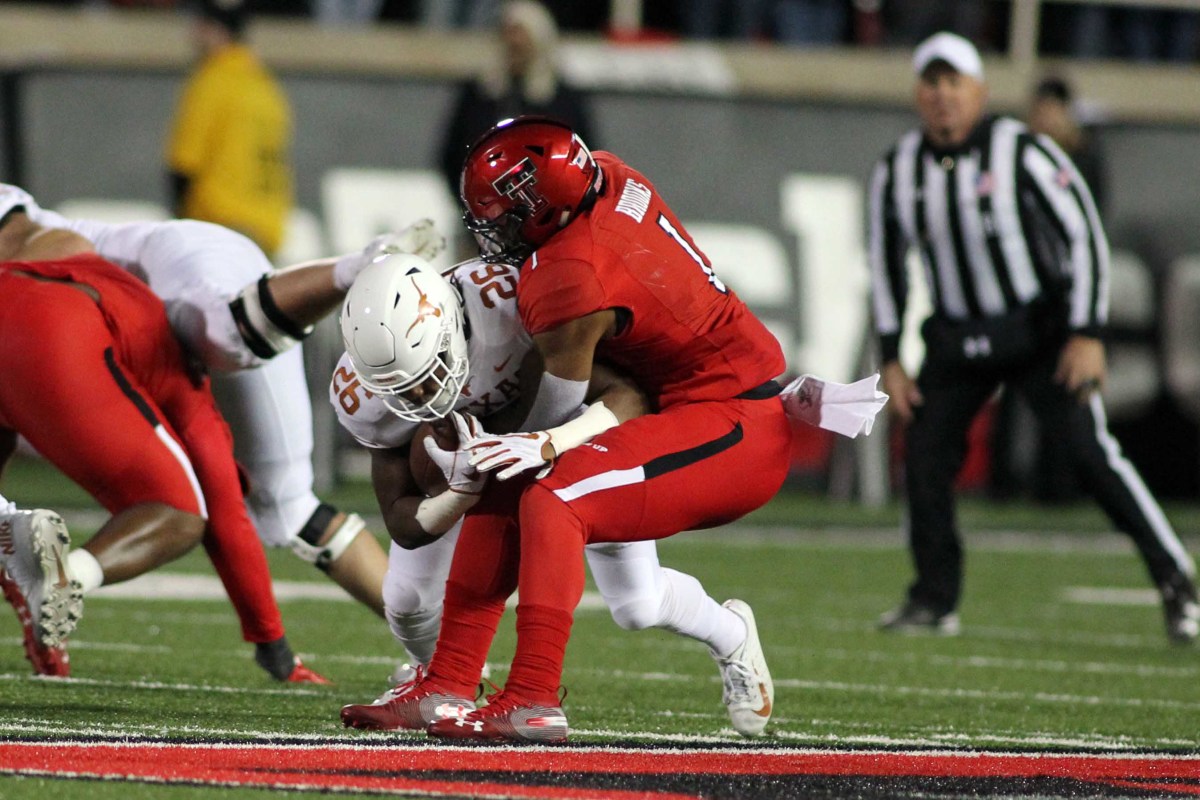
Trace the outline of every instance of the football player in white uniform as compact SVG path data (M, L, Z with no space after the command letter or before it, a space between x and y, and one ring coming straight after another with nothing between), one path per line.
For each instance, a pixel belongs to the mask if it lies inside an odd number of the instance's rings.
M387 250L401 248L432 258L444 247L444 239L424 220L398 234L379 237L360 253L275 270L260 249L243 235L214 224L190 220L116 224L67 218L43 208L21 188L0 182L0 215L21 206L35 223L72 230L91 241L99 255L141 278L164 303L173 329L191 356L211 374L213 394L234 435L235 457L249 477L248 510L264 545L290 547L298 556L320 568L352 596L383 616L382 585L388 557L357 514L346 514L319 500L313 490L311 404L299 342L319 319L338 307L357 271Z
M371 452L373 483L392 541L384 593L387 620L413 665L426 665L432 657L440 624L445 583L463 514L477 502L484 477L473 478L441 461L454 453L426 447L432 459L448 473L449 489L427 498L417 489L410 466L410 446L421 422L442 419L455 410L485 419L488 431L510 430L524 419L529 408L514 405L521 393L521 371L526 373L525 395L533 395L542 365L533 362L521 370L533 346L518 317L516 300L517 268L473 260L458 265L444 278L423 260L405 255L394 255L364 268L347 295L340 320L347 351L340 359L330 386L330 399L343 426ZM747 636L742 619L712 599L694 577L660 566L654 541L591 545L585 551L593 579L619 627L631 630L659 627L705 642L713 654L732 652ZM404 688L404 683L370 703L342 708L343 724L355 728L388 729L403 727L388 702ZM594 374L592 393L597 393L598 383L622 379ZM633 389L630 401L645 410L645 399Z

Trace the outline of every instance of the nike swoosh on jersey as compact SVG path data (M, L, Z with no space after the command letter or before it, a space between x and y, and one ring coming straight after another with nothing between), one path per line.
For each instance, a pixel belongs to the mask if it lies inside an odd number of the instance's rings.
M503 371L504 369L511 360L512 356L511 355L498 365L494 366L494 370L497 372Z

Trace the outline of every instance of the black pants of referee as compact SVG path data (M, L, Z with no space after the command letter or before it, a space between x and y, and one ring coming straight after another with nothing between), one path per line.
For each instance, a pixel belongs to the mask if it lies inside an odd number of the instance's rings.
M967 433L974 417L1001 384L1022 394L1048 435L1065 437L1081 487L1099 503L1116 528L1132 538L1156 587L1181 572L1191 575L1195 567L1161 509L1109 431L1099 393L1083 404L1053 380L1059 349L1054 346L1028 363L1010 369L985 369L925 362L917 381L925 403L914 409L914 418L908 429L905 462L910 546L917 576L909 591L909 599L942 613L954 610L960 601L963 571L963 550L955 512L954 483L967 451Z

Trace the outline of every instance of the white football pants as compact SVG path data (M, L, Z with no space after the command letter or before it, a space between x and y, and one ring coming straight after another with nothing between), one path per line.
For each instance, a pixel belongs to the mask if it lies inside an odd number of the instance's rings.
M264 545L278 547L287 546L297 535L321 502L314 494L312 413L304 368L302 347L297 345L259 367L233 372L213 372L212 387L220 409L233 431L235 457L248 473L250 488L247 503L251 518Z
M709 597L699 581L692 576L660 566L654 541L594 544L584 550L594 581L615 622L624 629L635 630L658 627L701 641L717 654L726 655L742 643L747 632L741 619ZM392 542L383 592L386 614L392 633L415 661L426 664L432 656L440 622L446 582L461 522L435 543L409 551Z

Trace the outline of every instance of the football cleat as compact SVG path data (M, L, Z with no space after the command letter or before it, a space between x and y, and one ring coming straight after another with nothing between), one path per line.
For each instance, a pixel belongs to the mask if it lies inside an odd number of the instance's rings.
M960 622L957 614L952 611L940 612L924 604L909 600L900 606L882 615L877 623L880 630L907 634L928 633L944 636L957 636L960 632Z
M460 718L475 710L476 706L473 700L449 694L443 691L425 676L425 668L419 665L414 669L415 679L391 688L370 704L353 704L344 706L341 710L341 719L345 727L368 730L389 730L402 729L421 730L440 720Z
M306 666L296 657L294 661L294 666L292 671L284 682L293 683L303 683L319 685L331 685L332 681Z
M429 725L427 729L429 735L436 738L523 742L541 744L566 742L568 734L568 722L562 707L534 703L507 692L502 691L489 696L487 705L456 718L444 718Z
M412 682L417 679L420 666L407 662L401 662L395 669L390 677L390 682L393 687Z
M23 596L14 582L0 568L0 587L9 603L16 609L23 631L23 644L27 660L31 662L35 675L54 677L69 677L70 673L69 655L66 649L65 642L56 647L51 647L41 644L36 638L27 605L23 602Z
M66 663L65 651L61 656L45 652L60 647L75 628L82 614L83 606L82 586L71 575L67 561L70 538L62 518L52 511L40 509L0 513L0 557L3 570L3 589L6 599L13 607L22 625L27 656L40 674L60 674L42 671L42 666Z
M762 733L772 714L774 698L774 686L761 645L753 613L748 604L741 600L729 599L722 605L743 619L748 634L743 644L727 657L723 658L709 650L720 670L723 683L723 702L727 709L734 729L743 736L754 737Z
M1170 641L1175 644L1192 644L1200 634L1200 604L1197 600L1196 588L1191 578L1185 574L1179 573L1160 586L1167 631Z

